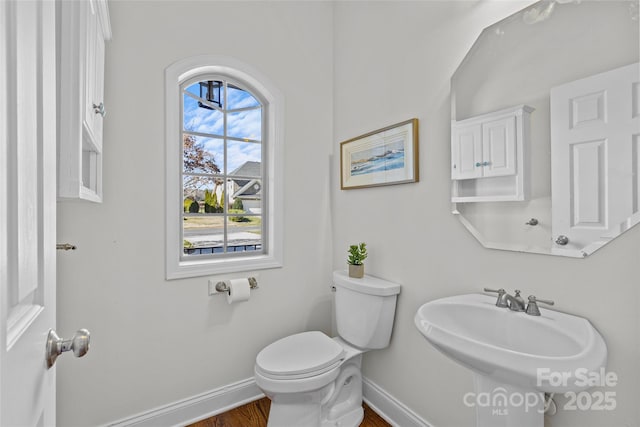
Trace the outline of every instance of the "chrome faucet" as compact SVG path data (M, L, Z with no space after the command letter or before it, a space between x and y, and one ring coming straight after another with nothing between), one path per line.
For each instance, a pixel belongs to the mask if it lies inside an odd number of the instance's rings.
M508 307L508 301L507 299L509 295L507 293L503 288L496 290L491 289L487 288L483 288L485 292L491 292L498 293L498 297L495 305L498 307Z
M496 302L496 306L501 307L507 307L511 310L520 312L525 310L525 303L524 299L520 295L520 290L515 290L515 295L513 296L509 294L502 288L496 290L485 288L484 289L485 292L493 292L498 293L498 298Z
M515 290L515 295L513 296L507 294L507 300L509 304L509 309L513 311L519 311L517 312L525 311L525 303L524 299L520 296L520 290Z
M554 301L548 300L541 300L532 295L531 294L528 298L529 303L528 304L526 308L526 313L529 315L540 316L541 314L539 309L537 303L542 303L550 305L554 305Z
M485 292L493 292L499 294L495 305L499 307L508 307L511 311L524 312L529 315L540 316L540 312L536 302L541 302L546 304L553 305L554 301L540 300L532 295L527 298L529 302L527 305L520 294L521 290L515 290L515 295L510 295L502 288L495 290L487 288L483 288Z

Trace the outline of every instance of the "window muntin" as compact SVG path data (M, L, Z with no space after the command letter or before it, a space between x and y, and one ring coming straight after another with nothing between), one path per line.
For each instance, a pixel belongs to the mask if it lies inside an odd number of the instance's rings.
M166 280L232 273L245 273L263 269L280 268L283 264L283 222L284 120L285 100L282 93L265 74L253 66L231 57L207 54L187 57L169 65L165 70L165 147L166 169L165 184ZM203 81L215 76L223 77L231 82L234 87L244 88L254 95L254 100L238 99L227 108L237 111L262 104L261 152L261 181L250 185L259 184L264 195L262 202L263 252L242 252L235 254L185 256L183 236L184 193L183 182L183 144L182 135L183 125L182 104L188 83ZM197 131L193 132L196 137L209 138L211 134L217 135L215 129L215 114L219 118L221 108L214 108L191 124L205 126L199 129L205 132L201 136ZM194 88L186 95L197 101L200 96L199 88ZM191 175L198 176L201 172L193 171ZM240 178L255 178L255 176L244 176ZM220 99L224 99L225 94L221 93Z
M202 259L261 254L266 253L265 198L266 193L263 189L264 175L264 152L262 139L264 123L264 103L248 89L228 79L217 76L199 76L181 84L182 104L181 110L183 159L182 171L183 201L181 220L182 240L182 260Z

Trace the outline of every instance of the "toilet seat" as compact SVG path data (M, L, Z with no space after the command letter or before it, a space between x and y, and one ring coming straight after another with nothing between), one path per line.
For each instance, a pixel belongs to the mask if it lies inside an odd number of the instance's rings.
M340 344L323 333L318 331L312 331L292 335L278 340L264 348L258 355L256 359L256 371L265 377L280 380L309 378L328 372L340 366L345 357L345 350Z

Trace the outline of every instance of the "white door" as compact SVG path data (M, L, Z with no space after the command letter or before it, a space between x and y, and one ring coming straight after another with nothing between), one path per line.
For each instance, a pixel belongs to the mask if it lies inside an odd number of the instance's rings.
M551 94L552 207L552 230L554 241L560 236L565 236L569 239L566 245L555 244L556 250L582 250L589 247L596 248L607 242L624 221L630 217L638 203L638 165L633 156L637 156L640 131L640 66L636 63L553 88Z
M49 0L0 0L0 164L0 304L0 426L42 426L55 425L55 368L47 369L45 362L45 345L49 329L55 327L56 305L55 233L56 221L56 154L55 3Z

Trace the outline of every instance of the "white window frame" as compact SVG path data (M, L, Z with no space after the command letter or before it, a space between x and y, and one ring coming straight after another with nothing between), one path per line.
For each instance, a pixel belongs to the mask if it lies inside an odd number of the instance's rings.
M165 160L166 180L165 184L166 218L166 280L283 267L283 172L284 99L279 90L264 76L250 66L230 57L213 55L201 55L180 60L165 69ZM239 256L187 260L183 259L182 222L183 190L181 175L183 163L182 129L181 116L182 95L180 87L183 82L199 76L215 74L238 81L265 100L263 118L266 131L262 137L266 171L265 176L266 202L264 206L266 210L264 217L266 234L264 254L248 255L244 253Z

